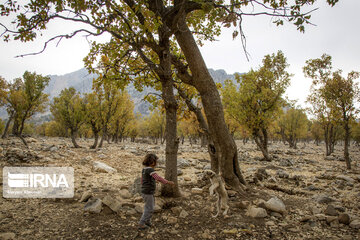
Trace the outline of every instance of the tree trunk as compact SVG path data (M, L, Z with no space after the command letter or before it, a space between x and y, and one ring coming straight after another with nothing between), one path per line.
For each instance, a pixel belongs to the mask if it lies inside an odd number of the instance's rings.
M170 44L170 40L167 34L169 30L166 26L159 29L159 45L163 47L163 51L159 54L160 62L161 72L158 72L162 86L162 99L163 97L166 112L165 135L164 139L166 142L165 150L166 160L165 179L172 181L176 184L174 185L162 185L161 192L162 196L178 197L180 194L177 182L177 155L179 143L179 139L177 137L177 103L174 95L173 86L172 71L171 67Z
M345 132L344 145L344 156L347 168L349 171L351 168L351 161L349 155L349 151L350 135L350 130L348 121L346 121L344 127Z
M191 32L186 23L185 16L183 16L178 22L177 26L169 26L171 27L175 27L175 36L185 56L193 77L191 82L187 83L194 86L199 92L201 97L209 127L209 131L211 138L214 142L214 145L219 154L220 164L220 171L226 183L236 190L241 190L241 183L245 184L245 181L241 173L237 157L237 148L233 139L230 134L225 122L223 108L218 90L210 74L195 40Z
M10 115L5 127L4 131L2 135L2 139L6 138L7 136L8 131L10 124L14 117L14 113L13 111Z
M75 148L80 148L82 147L78 145L76 141L76 135L77 131L76 130L70 129L71 133L71 139L73 144Z
M17 114L15 113L13 124L12 130L12 134L15 136L18 136L19 128L19 124Z
M96 149L98 143L98 139L99 137L98 132L94 132L94 142L92 146L91 145L90 149Z
M162 185L161 192L162 196L168 196L175 197L180 196L180 194L177 182L177 156L179 141L176 136L177 132L177 124L176 119L177 105L173 91L172 80L162 83L164 104L165 104L166 114L165 141L166 140L165 152L166 162L165 178L174 182L176 186L166 185Z

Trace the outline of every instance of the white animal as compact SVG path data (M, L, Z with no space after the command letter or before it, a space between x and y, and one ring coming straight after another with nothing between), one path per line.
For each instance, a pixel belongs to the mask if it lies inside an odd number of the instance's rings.
M225 184L221 176L221 175L216 174L214 171L210 170L206 170L205 173L210 179L211 183L209 190L211 197L215 192L217 196L217 213L212 217L216 217L218 216L221 209L225 209L223 213L224 216L227 215L229 209L228 200L228 196L227 192L225 188Z

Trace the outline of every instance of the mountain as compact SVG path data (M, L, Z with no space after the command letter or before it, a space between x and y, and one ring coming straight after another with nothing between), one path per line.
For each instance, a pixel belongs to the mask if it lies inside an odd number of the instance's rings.
M50 102L55 97L57 97L63 89L73 87L81 93L88 93L92 91L92 83L94 78L98 78L96 74L91 74L84 68L83 68L74 72L63 75L50 75L50 80L48 85L45 89L44 92L49 95ZM143 100L144 96L152 92L156 92L151 88L144 88L145 91L139 92L135 89L133 85L129 85L126 89L133 100L135 104L135 112L139 112L144 115L148 115L150 113L149 110L150 104ZM223 84L225 80L230 79L235 81L235 75L227 74L225 70L219 69L221 70L208 69L215 82ZM50 112L48 111L45 113L37 116L37 119L41 121L48 120ZM0 118L7 118L6 111L0 109Z

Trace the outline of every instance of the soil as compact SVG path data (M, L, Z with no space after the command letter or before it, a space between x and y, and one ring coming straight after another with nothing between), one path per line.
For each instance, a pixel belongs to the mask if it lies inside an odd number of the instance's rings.
M329 204L334 206L338 214L345 213L349 215L350 222L360 220L360 147L352 145L350 149L353 169L348 171L342 156L342 145L336 146L335 153L330 157L324 157L324 145L317 146L311 143L299 144L299 149L291 149L282 143L271 143L269 147L270 153L274 158L271 162L262 161L260 152L253 143L237 142L240 156L240 166L248 183L248 190L243 194L228 190L230 208L228 216L213 217L216 198L208 194L209 183L202 179L204 169L209 168L210 160L206 147L186 143L179 147L178 159L186 160L190 165L179 168L183 173L178 177L182 198L163 198L156 194L156 201L163 201L162 209L154 213L151 228L144 230L137 229L141 213L127 210L114 212L104 205L101 213L91 213L84 211L85 202L78 202L85 191L91 191L93 196L102 199L108 195L120 200L119 192L122 188L131 190L135 179L140 176L142 159L147 152L155 152L161 160L157 169L159 175L164 176L164 145L125 142L117 143L105 143L102 149L90 150L93 139L81 139L77 142L84 148L72 148L71 139L59 138L28 138L30 149L26 149L18 138L0 139L0 166L52 166L73 167L75 172L75 198L64 199L28 198L24 199L0 198L0 239L144 239L313 239L360 239L360 229L353 225L339 223L338 219L327 215L325 211ZM261 206L260 200L266 201L275 196L283 201L287 211L283 214L275 213L268 210L266 218L251 218L246 215L247 207L253 205ZM26 161L6 158L7 150L15 147L34 156ZM92 161L100 161L116 169L118 173L105 173L93 171ZM323 195L335 201L329 203L318 203L317 198ZM141 205L141 197L137 194L126 200ZM262 167L267 174L263 179L256 174ZM192 188L203 188L202 194L192 193ZM188 213L186 217L178 216L181 211ZM1 193L3 185L3 180L1 175ZM349 181L342 176L351 177Z

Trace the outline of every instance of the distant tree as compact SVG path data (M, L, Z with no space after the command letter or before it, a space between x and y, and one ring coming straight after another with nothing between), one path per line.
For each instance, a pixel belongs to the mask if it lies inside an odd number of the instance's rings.
M121 102L121 97L120 99L121 92L118 86L113 82L104 82L101 84L95 85L96 96L97 96L100 103L100 120L102 132L102 136L100 142L98 146L100 149L103 145L103 141L106 139L109 143L110 139L109 132L110 123L113 118L119 107ZM108 78L104 75L98 78Z
M131 99L130 95L125 91L123 91L118 97L120 102L114 115L110 123L110 128L111 134L114 138L112 140L116 143L118 143L119 137L121 142L126 135L126 131L128 127L132 120L134 120L134 103Z
M319 144L323 138L324 136L324 131L320 122L316 120L313 120L311 123L311 127L310 129L312 138L314 139L316 145L319 146Z
M320 59L307 60L303 70L305 77L310 77L313 81L307 101L311 104L310 112L322 126L324 134L324 138L326 149L326 156L328 156L334 152L334 147L336 140L336 119L334 113L327 103L326 99L322 96L321 87L331 76L332 65L331 60L331 56L323 54Z
M44 77L35 73L31 73L27 71L23 74L23 79L19 78L15 79L14 82L9 85L9 90L6 97L6 106L9 117L8 123L13 119L13 134L21 138L21 139L26 146L28 145L22 135L24 128L25 121L30 118L34 115L39 112L43 112L47 106L48 100L48 96L42 92L47 85L50 79L49 77ZM5 138L8 128L8 124L3 135Z
M85 105L83 100L80 95L81 94L72 87L62 90L59 96L54 98L53 102L50 106L50 109L55 121L66 128L70 130L71 139L73 144L75 148L80 148L76 141L76 137L81 126L85 121Z
M306 138L307 137L308 129L308 121L307 116L304 110L300 108L293 107L291 108L286 110L285 113L280 116L279 122L279 126L281 129L281 133L283 134L283 138L288 142L290 147L296 149L298 140L302 138Z
M353 81L359 77L359 72L353 72L349 73L347 79L341 76L341 70L334 72L332 77L327 80L322 90L322 94L327 100L328 106L332 109L337 120L339 124L343 127L344 131L344 156L347 168L347 169L351 169L351 162L349 154L349 149L351 133L351 122L355 120L356 115L358 112L354 104L360 102L360 91L358 87L358 84Z
M156 144L158 143L158 139L160 139L160 143L163 144L165 140L165 135L164 137L165 131L165 115L163 111L159 108L155 108L152 112L146 119L146 123L148 134L152 137Z
M335 124L339 124L343 127L344 133L344 156L347 168L351 170L351 164L348 147L349 148L351 129L350 130L351 123L355 118L357 111L355 107L355 102L360 102L360 92L357 84L353 81L359 77L359 73L353 71L349 73L347 79L341 76L342 71L338 70L332 73L332 67L331 56L324 54L318 59L311 59L307 61L304 70L305 76L312 78L313 82L309 99L313 106L314 111L324 124L325 136L325 140L328 147L329 137L331 142L332 132ZM327 117L324 122L324 113L326 113Z
M91 92L93 93L88 93L84 95L85 113L85 122L91 126L91 128L94 138L94 142L92 146L90 146L90 149L94 149L96 148L98 144L99 134L100 133L102 129L101 110L102 98L98 96L96 92Z
M58 122L53 120L53 121L48 122L45 126L45 136L54 137L67 137L69 136L68 131L68 129L63 125Z
M135 113L134 119L130 122L132 123L127 126L128 137L129 136L131 140L131 142L135 142L136 137L140 135L141 129L141 119L142 117L140 113L136 114Z
M0 133L2 133L5 127L5 123L4 120L0 119Z
M271 159L268 152L268 128L280 112L283 101L282 96L289 84L290 80L290 74L285 70L288 65L286 59L280 50L277 54L267 55L263 60L263 64L258 71L253 70L240 76L236 74L236 78L240 86L238 90L236 85L230 81L226 82L222 92L224 106L227 113L242 125L246 126L254 139L257 145L261 150L265 160L270 161Z
M0 76L0 107L4 106L6 102L6 98L8 89L8 84L4 78Z
M360 145L360 121L358 120L354 122L353 121L352 134L352 138L359 147Z

